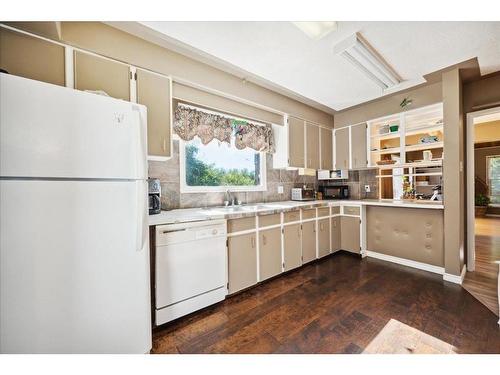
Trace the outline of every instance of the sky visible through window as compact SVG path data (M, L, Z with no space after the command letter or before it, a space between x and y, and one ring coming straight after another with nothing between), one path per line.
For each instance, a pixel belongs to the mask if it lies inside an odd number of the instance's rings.
M242 150L238 150L234 145L234 139L232 146L214 139L208 144L204 146L199 138L197 137L187 143L198 147L198 157L206 163L210 164L214 163L217 168L221 168L226 170L233 169L246 169L252 172L255 168L254 156L256 152L249 148Z

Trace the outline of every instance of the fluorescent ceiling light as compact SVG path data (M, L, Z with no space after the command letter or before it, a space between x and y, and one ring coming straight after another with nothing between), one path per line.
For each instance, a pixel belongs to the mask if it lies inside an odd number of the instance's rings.
M402 78L394 71L380 55L360 34L356 33L339 43L334 48L334 53L340 55L363 72L378 85L383 89L387 89L397 85L402 82Z
M337 29L337 21L296 21L298 22L291 22L308 36L313 39L318 40L324 37L331 32Z

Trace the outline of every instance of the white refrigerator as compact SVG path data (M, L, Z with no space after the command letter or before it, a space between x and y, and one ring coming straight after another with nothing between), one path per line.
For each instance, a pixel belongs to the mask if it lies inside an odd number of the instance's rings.
M151 320L147 208L146 107L129 102L0 73L0 353L147 353L151 348Z

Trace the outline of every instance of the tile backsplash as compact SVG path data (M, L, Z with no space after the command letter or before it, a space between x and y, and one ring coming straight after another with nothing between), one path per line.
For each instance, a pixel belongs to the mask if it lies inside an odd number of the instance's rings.
M322 180L318 181L318 186L328 186L349 185L350 199L378 199L378 192L377 169L367 169L365 170L349 170L349 179L337 180ZM370 185L370 193L365 192L365 185Z
M161 198L162 209L166 210L178 208L203 207L223 205L225 193L180 193L180 186L179 153L179 140L173 140L173 157L166 161L148 161L148 173L150 178L158 178L161 182L162 193ZM300 176L297 171L280 170L272 168L272 155L266 154L267 191L257 192L241 192L233 194L242 202L247 203L281 201L290 200L292 187L301 187L305 183L310 187L317 188L315 176ZM283 186L284 194L278 194L278 186Z

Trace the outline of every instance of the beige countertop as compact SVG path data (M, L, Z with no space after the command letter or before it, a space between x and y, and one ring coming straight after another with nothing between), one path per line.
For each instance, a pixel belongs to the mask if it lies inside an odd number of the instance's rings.
M443 202L415 201L379 200L375 199L365 199L361 200L326 200L304 201L287 201L263 203L250 204L234 207L216 207L198 208L178 209L167 211L163 211L159 214L149 216L149 226L177 223L208 220L225 219L230 219L260 215L264 215L271 214L303 208L308 208L326 206L353 205L362 205L383 206L405 208L436 209L444 209Z

